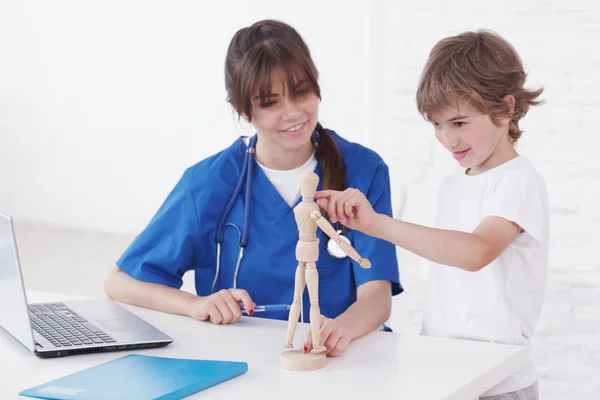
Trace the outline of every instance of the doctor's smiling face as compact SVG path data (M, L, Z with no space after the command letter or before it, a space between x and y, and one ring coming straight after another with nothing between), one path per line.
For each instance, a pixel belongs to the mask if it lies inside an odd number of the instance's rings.
M284 70L276 68L271 77L271 88L261 96L257 87L252 94L252 117L251 121L259 136L257 147L257 159L261 162L271 163L277 159L287 160L287 163L276 163L270 166L274 168L281 167L287 169L301 166L312 155L313 147L310 139L318 120L318 114L319 98L309 80L305 79L295 81L292 87L287 86Z
M255 156L258 161L269 168L283 170L301 167L311 156L314 149L310 139L317 125L320 90L318 82L318 72L307 47L300 35L290 26L279 21L265 20L256 23L249 27L240 29L234 36L229 46L225 64L225 83L229 102L242 118L253 124L258 134L258 138Z

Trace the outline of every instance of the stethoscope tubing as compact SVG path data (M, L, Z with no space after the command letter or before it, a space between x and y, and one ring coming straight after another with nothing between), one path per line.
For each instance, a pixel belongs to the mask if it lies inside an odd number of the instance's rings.
M211 294L213 293L220 273L221 250L221 246L224 240L224 231L229 226L235 227L239 234L239 251L234 273L233 288L237 288L237 279L245 247L248 245L249 233L248 229L250 214L250 208L252 184L252 178L254 164L253 160L255 152L257 140L257 135L254 135L250 140L244 155L244 159L240 175L240 179L237 184L232 195L227 204L217 226L215 237L217 244L217 252L215 276L211 288ZM237 199L241 193L244 184L246 184L246 192L244 208L244 214L243 229L232 223L227 224L226 222ZM320 140L319 132L315 132L310 140L314 143L318 143ZM328 251L331 256L337 258L344 258L333 253L328 247Z

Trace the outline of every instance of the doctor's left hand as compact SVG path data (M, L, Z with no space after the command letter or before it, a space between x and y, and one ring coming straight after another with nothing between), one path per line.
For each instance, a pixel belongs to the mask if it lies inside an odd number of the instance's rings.
M323 316L321 320L320 333L320 343L325 345L326 349L326 354L329 356L336 356L342 353L348 346L351 340L350 332L335 319L330 319ZM310 329L309 330L304 343L305 351L310 351L312 348L312 335Z

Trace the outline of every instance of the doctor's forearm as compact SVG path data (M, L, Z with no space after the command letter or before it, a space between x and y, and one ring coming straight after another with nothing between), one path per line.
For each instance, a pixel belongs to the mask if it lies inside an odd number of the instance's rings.
M111 298L118 301L164 312L181 315L188 316L191 303L199 297L193 294L163 285L141 281L131 277L119 269L111 273L105 282L104 288L107 295Z
M351 340L354 340L378 328L389 318L391 311L391 284L387 281L372 281L362 285L358 289L358 296L357 301L342 314L335 319L350 332Z
M487 244L475 234L457 231L432 228L394 219L380 214L375 228L368 232L369 235L380 238L436 263L447 265L470 271L477 270L487 250Z

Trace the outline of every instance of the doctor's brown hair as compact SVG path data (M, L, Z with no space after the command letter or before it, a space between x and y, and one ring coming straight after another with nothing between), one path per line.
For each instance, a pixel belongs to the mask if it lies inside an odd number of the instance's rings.
M510 139L514 144L520 137L522 133L517 124L526 114L530 106L538 105L543 102L536 100L544 89L528 90L524 88L526 76L520 57L511 44L493 32L485 30L475 32L467 32L440 40L433 48L421 76L416 97L419 112L428 120L433 113L446 106L453 106L464 100L479 112L488 115L496 125L498 118L510 117L509 132ZM507 95L512 95L516 101L511 115L510 107L502 99Z
M318 82L318 72L306 44L294 28L282 22L273 20L263 20L241 29L235 34L229 45L225 65L225 83L227 94L227 100L240 115L244 115L250 123L252 119L252 108L251 95L257 87L261 105L267 103L271 87L272 72L279 68L283 70L288 90L292 99L301 96L296 92L298 83L305 85L321 99L320 88ZM330 133L317 122L316 129L320 136L320 141L315 147L315 154L323 173L322 188L342 191L346 189L345 168L338 148ZM323 209L321 214L326 215Z

